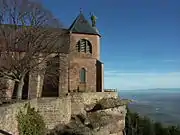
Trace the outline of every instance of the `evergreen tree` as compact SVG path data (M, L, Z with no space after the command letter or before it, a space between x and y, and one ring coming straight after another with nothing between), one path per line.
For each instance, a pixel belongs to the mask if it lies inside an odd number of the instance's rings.
M143 135L155 135L154 126L153 127L152 123L149 118L145 117L141 120L142 122L142 128L143 126L142 131Z
M168 127L169 133L171 135L180 135L180 129L178 127L172 126L170 127Z
M146 117L140 117L138 113L129 112L131 111L127 108L126 121L125 129L126 133L126 135L180 135L180 128L176 126L172 126L164 127L161 123L157 122L154 123L153 121Z

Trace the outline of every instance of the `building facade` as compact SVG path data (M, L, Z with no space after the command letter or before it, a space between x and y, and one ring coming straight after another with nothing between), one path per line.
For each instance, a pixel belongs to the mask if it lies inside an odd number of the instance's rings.
M51 80L57 77L56 85L51 86L48 82L49 82L45 74L35 73L30 72L27 76L25 81L26 85L23 89L23 93L24 97L29 99L39 97L55 97L72 92L102 92L104 88L104 66L100 59L100 39L101 37L96 27L92 24L88 22L82 13L80 13L69 28L64 30L68 33L67 34L70 41L68 46L73 49L67 54L61 54L56 57L56 55L52 57L50 65L54 61L59 61L57 68L61 67L62 63L62 59L58 58L63 55L64 60L63 63L66 62L66 67L61 71L57 72L57 76L54 76ZM9 88L8 97L15 96L16 90L15 86L12 91L12 85L10 90Z

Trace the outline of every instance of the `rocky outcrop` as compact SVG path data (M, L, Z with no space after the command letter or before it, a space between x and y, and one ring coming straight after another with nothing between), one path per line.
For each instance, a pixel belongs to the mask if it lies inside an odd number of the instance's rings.
M47 135L123 135L123 133L125 126L126 105L129 101L127 100L122 100L118 98L103 98L96 103L87 105L84 107L84 111L83 112L82 110L80 114L74 115L72 116L70 121L68 124L64 124L58 125L55 129L51 130L49 134Z

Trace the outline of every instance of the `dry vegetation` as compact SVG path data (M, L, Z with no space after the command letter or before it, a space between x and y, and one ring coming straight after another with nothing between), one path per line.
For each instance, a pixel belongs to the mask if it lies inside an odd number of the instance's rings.
M29 72L44 72L46 66L43 66L47 59L55 53L58 57L60 52L68 53L68 44L69 40L67 37L66 31L63 30L60 22L53 16L51 12L43 7L40 3L29 0L0 0L0 62L0 78L12 80L18 83L17 99L22 99L22 90L24 83L24 79L25 75ZM57 72L55 72L50 75L57 74ZM57 69L62 70L63 69Z

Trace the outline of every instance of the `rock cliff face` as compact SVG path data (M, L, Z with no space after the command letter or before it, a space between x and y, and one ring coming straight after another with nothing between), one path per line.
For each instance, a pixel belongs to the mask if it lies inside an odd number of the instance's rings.
M125 100L121 100L118 98L104 98L93 104L86 105L84 106L84 110L80 112L82 113L72 115L71 118L70 122L67 124L61 124L57 126L47 134L50 135L124 135L125 122L126 108L126 104L129 102Z

